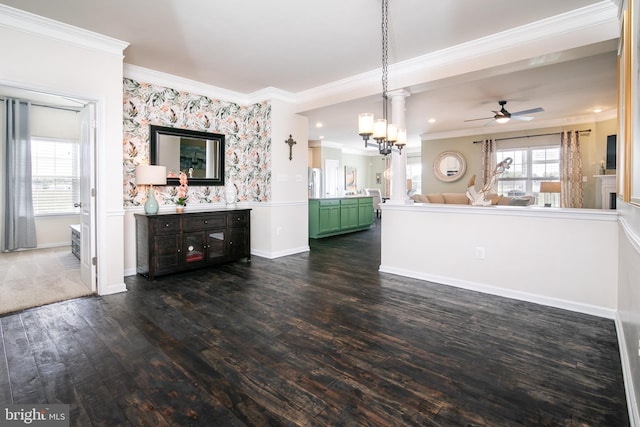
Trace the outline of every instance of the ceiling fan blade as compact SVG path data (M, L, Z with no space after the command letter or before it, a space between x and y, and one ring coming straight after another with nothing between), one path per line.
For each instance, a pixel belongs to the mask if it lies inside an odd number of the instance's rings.
M534 117L528 116L524 116L514 115L512 114L511 118L517 120L525 121L529 121L534 119Z
M525 110L513 113L511 113L512 116L517 115L521 115L532 114L542 112L544 111L544 109L540 107L532 109L526 110Z
M466 122L476 121L485 120L494 119L494 117L487 117L485 118L481 118L465 120L463 121Z

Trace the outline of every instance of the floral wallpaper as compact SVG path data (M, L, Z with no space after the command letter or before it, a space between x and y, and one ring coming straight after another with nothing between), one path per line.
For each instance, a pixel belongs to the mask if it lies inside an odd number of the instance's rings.
M147 187L137 188L135 184L135 167L139 164L146 164L149 160L149 124L225 134L225 181L230 182L236 187L237 201L262 202L269 201L271 197L271 104L264 102L245 106L124 78L124 119L123 156L124 181L124 206L138 206L143 204L146 198ZM188 186L187 204L220 202L224 201L224 187ZM178 197L178 186L156 186L156 198L160 205L174 205Z

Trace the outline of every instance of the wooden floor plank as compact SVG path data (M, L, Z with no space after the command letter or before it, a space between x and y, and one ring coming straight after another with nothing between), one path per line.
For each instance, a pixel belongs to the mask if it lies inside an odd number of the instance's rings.
M378 272L380 260L379 221L368 231L310 241L311 252L270 260L258 257L213 268L158 278L151 282L139 277L126 277L128 293L80 299L0 317L1 348L6 370L0 369L0 402L70 403L72 425L361 426L629 426L615 326L610 320Z

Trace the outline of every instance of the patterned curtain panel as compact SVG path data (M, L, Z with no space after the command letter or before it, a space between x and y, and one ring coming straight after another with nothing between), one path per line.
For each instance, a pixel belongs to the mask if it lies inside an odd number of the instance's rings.
M581 157L578 131L566 131L561 134L560 172L561 188L561 207L566 208L583 208L583 202L582 162Z
M482 142L482 160L481 164L482 172L482 187L488 184L492 176L497 163L497 158L496 151L497 151L495 139L487 139ZM490 193L496 193L498 189L494 188L490 188Z

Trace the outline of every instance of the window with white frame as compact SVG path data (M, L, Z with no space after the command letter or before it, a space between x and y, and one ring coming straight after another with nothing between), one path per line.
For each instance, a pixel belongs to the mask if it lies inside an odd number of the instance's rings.
M77 140L43 138L32 137L31 142L32 176L32 195L35 215L76 214L80 210L72 205L80 200L79 177L79 145Z
M560 145L538 146L520 148L498 149L497 154L498 163L509 156L513 159L510 169L506 170L498 179L498 195L514 197L528 195L536 196L536 205L543 205L548 202L555 207L560 207L560 194L540 194L540 182L560 181Z
M411 183L411 188L407 190L409 190L410 194L420 194L421 192L422 169L421 158L419 157L409 157L407 160L407 177Z

